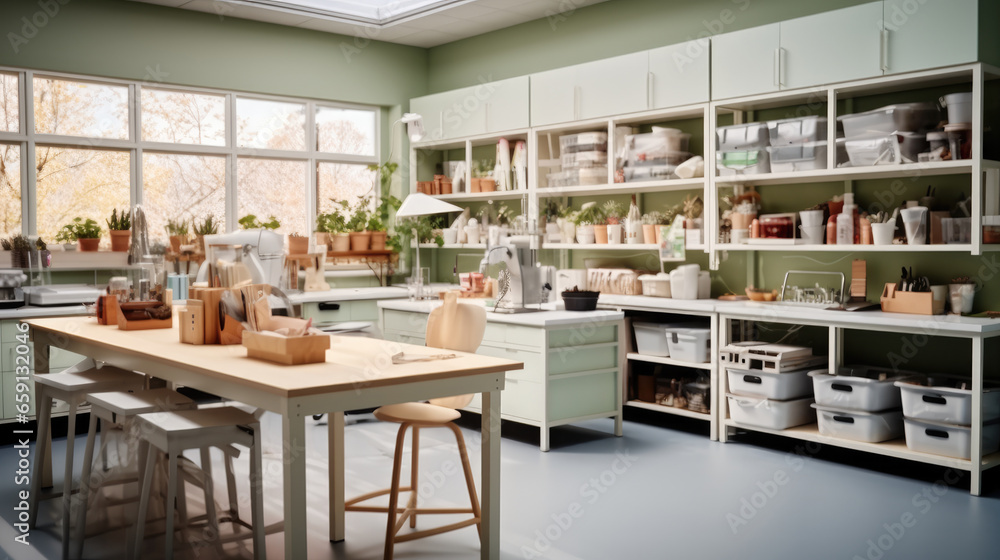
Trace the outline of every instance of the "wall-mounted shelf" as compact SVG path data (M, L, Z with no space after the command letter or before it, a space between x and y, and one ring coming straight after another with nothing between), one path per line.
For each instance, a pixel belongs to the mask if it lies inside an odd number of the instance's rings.
M710 371L713 368L710 362L697 363L678 360L667 357L652 356L631 352L627 354L627 359L632 360L658 364L706 370Z
M708 421L711 421L711 414L699 412L691 410L668 406L636 400L629 400L624 403L625 406L650 410L657 412Z
M694 179L677 179L658 181L633 182L593 185L561 187L549 187L536 189L537 197L588 196L619 195L628 195L642 193L679 191L698 189L704 189L706 182L704 178Z
M918 177L972 173L973 165L971 160L951 161L858 167L841 167L829 169L783 173L772 173L716 177L714 183L721 186L735 184L774 185L826 182L834 182L869 179Z

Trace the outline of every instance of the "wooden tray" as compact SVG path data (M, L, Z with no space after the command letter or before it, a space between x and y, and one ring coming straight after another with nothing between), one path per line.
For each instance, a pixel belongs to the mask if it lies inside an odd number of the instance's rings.
M943 314L945 307L945 301L941 300L934 301L932 292L906 292L898 291L895 283L886 283L880 299L882 310L884 312L930 315Z
M118 327L121 330L133 331L131 330L140 330L161 329L172 328L173 324L173 314L167 319L160 320L152 319L130 320L122 310L120 305L116 303Z
M326 350L330 348L331 341L329 335L314 335L295 337L287 337L273 336L251 331L243 331L242 345L248 349L248 357L289 365L295 365L324 362L326 358Z

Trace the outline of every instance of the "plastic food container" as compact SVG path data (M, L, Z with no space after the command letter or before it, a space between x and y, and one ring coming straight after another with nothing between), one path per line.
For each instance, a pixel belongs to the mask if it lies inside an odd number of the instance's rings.
M919 158L919 154L929 151L929 144L927 140L927 134L920 132L899 132L896 137L900 144L900 152L904 163L910 163L917 162Z
M603 151L583 151L585 152L564 153L561 157L561 163L563 171L580 168L587 168L599 166L606 166L607 162L607 152Z
M662 297L667 298L671 297L670 275L665 273L661 273L656 275L648 274L639 276L638 279L642 285L642 292L643 296Z
M972 120L972 92L962 92L945 95L940 99L941 105L947 107L948 123L970 123Z
M677 326L676 324L664 324L641 322L634 322L633 327L636 343L636 351L640 354L652 356L669 357L670 353L667 341L667 329Z
M626 135L624 145L627 152L628 165L632 166L669 164L678 165L692 156L687 150L689 134L681 134L677 130L677 134L657 132L644 134ZM675 130L677 129L660 129L664 130Z
M940 122L941 116L940 111L934 103L907 103L886 106L872 111L841 116L837 118L843 125L846 139L855 139L876 137L904 131L915 132L925 131L934 128Z
M709 344L711 329L707 328L685 327L671 327L666 330L666 337L669 349L669 355L676 360L694 363L704 363L709 361Z
M795 232L797 218L797 214L793 213L787 213L785 214L777 214L763 215L759 217L760 233L762 238L779 239L793 239L796 237Z
M960 159L971 159L971 124L965 123L945 125L944 129L948 139L950 153L953 160Z
M861 167L901 163L902 159L898 137L895 133L880 137L856 140L846 140L845 145L851 165L855 167Z
M818 116L805 117L768 121L769 138L771 146L781 146L789 144L795 144L808 143L827 140L827 118Z
M727 394L730 416L737 423L777 430L781 430L814 422L815 416L814 411L810 406L813 401L812 397L783 401L756 397Z
M665 139L667 146L667 150L674 151L688 151L689 142L691 135L683 132L679 129L653 126L651 134Z
M746 175L766 173L770 171L768 152L764 149L752 149L750 150L722 151L716 153L717 159L717 164L720 176Z
M547 175L549 187L555 187L603 184L607 182L607 170L606 166L595 167L565 170Z
M873 443L896 439L904 434L903 416L900 410L891 410L879 412L869 412L844 409L813 404L812 407L816 409L818 427L820 435Z
M735 368L727 368L729 388L732 393L739 395L757 396L771 399L788 400L811 396L812 390L812 384L808 369L783 373L774 373L758 370Z
M830 375L826 369L808 372L812 378L815 400L818 405L861 411L873 412L899 408L901 404L900 389L894 383L910 378L907 376L893 376L881 381L875 378L846 375Z
M776 173L785 172L823 169L827 168L827 141L823 141L777 146L772 145L767 148L770 155L770 165L771 171Z
M942 235L942 239L945 244L967 244L971 242L971 234L972 222L971 218L941 218Z
M971 459L971 428L966 426L959 426L910 418L905 418L904 423L906 444L909 450L964 459ZM1000 450L1000 422L995 421L989 424L985 424L982 429L982 454L987 455Z
M586 132L560 136L560 153L564 154L589 151L600 151L607 152L608 137L607 132Z
M626 182L636 182L643 181L662 180L676 178L675 172L677 165L650 165L648 166L631 167L627 166L623 169L624 173L624 178Z
M722 151L729 151L759 149L765 148L769 143L768 123L763 122L741 124L717 127L717 150Z
M711 410L711 387L709 383L699 382L691 382L683 384L683 393L687 401L687 408L696 412L709 413Z
M922 386L912 382L900 381L895 384L901 391L903 413L908 418L965 426L971 425L972 420L972 389L955 388L951 386ZM994 387L984 386L982 397L982 422L989 422L1000 418L1000 390ZM949 379L944 385L957 385L959 380Z

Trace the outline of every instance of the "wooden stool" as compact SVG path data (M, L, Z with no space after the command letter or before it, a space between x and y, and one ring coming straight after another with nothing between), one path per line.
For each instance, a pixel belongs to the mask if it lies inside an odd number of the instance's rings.
M125 430L136 415L146 413L171 410L194 409L197 405L193 400L171 389L160 388L131 393L127 392L108 392L92 393L86 398L91 405L90 423L81 476L79 510L76 521L76 557L81 558L86 532L86 517L90 492L96 492L106 484L113 483L141 482L145 467L146 453L138 452L138 477L128 477L121 480L111 481L101 478L91 485L91 475L98 420L102 421L102 427L106 427L109 423ZM106 438L102 438L101 446L102 452L107 445ZM63 556L66 557L67 544L64 538Z
M43 465L51 460L49 455L51 444L51 411L53 398L63 401L69 405L63 487L61 492L45 495L45 499L62 496L63 502L63 529L64 553L68 550L70 519L70 502L73 489L73 460L75 437L76 412L79 406L85 402L88 394L93 392L141 390L145 384L145 377L136 373L109 366L98 369L91 360L85 360L61 374L34 374L38 434L36 441L34 463L32 468L31 487L29 502L29 527L35 527L44 472Z
M250 475L252 527L255 559L265 559L262 490L262 458L259 420L254 416L232 406L197 410L146 413L136 416L136 427L148 448L146 466L152 465L157 452L167 453L168 462L168 480L166 526L166 558L173 558L174 509L176 500L178 476L177 471L178 461L182 452L189 449L225 448L234 444L248 447L251 451ZM140 556L154 468L146 468L144 472L133 549L135 559ZM210 464L207 460L207 453L203 451L202 458L205 475L204 487L207 497L214 495ZM208 506L207 513L209 525L218 532L214 507Z

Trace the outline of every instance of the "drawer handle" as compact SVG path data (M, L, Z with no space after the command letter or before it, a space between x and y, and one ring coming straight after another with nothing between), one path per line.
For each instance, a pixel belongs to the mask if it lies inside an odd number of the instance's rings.
M339 303L333 302L322 302L318 304L319 310L324 311L336 311L340 310L341 306Z
M948 439L949 437L948 432L941 430L927 428L925 432L927 436L940 439Z
M834 421L848 424L852 424L856 421L853 417L845 416L835 415L831 417Z
M518 351L516 349L506 348L506 352L509 353L516 354Z
M758 376L746 375L745 375L743 379L745 383L758 384L762 384L762 378Z
M853 387L845 384L833 383L830 388L835 391L846 392L853 392Z
M931 404L940 405L946 405L947 401L944 397L938 396L924 395L922 398L923 402Z

